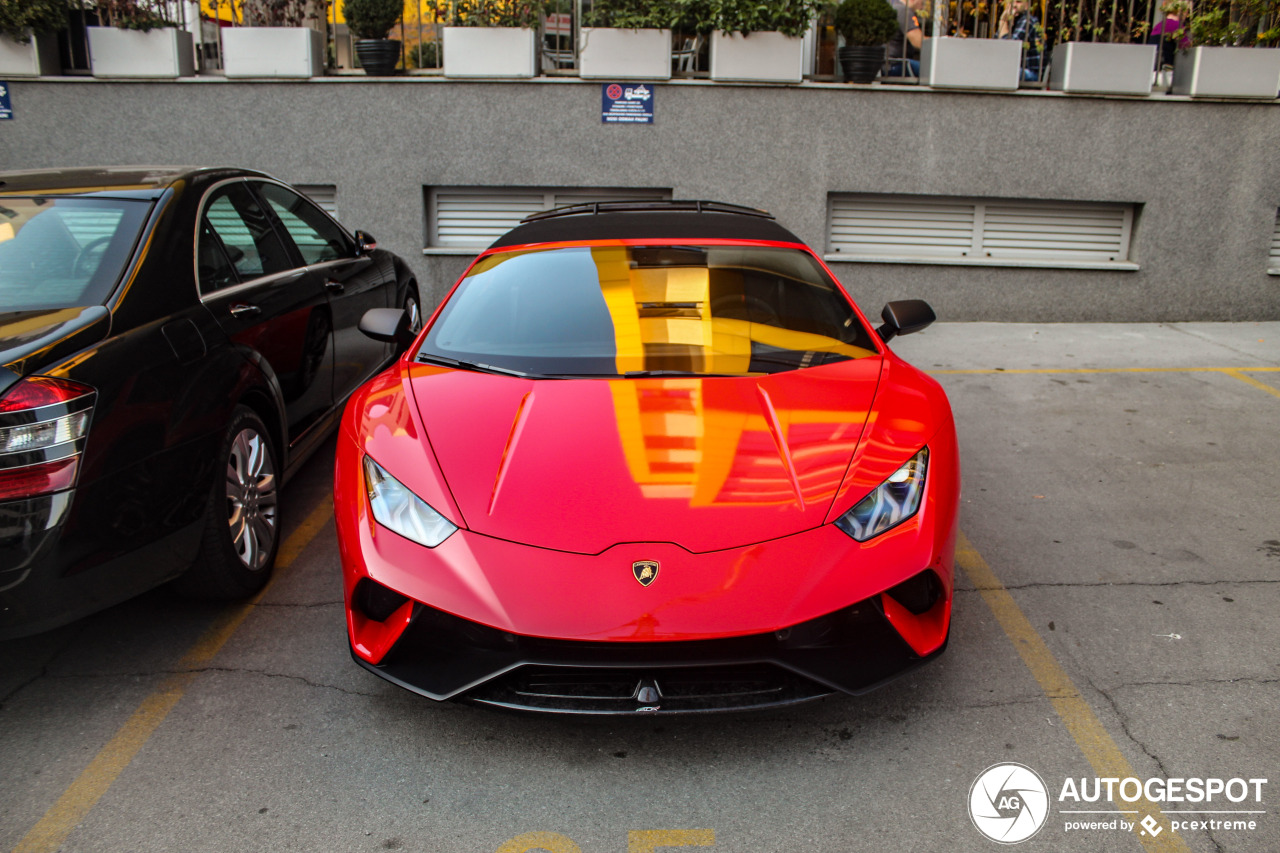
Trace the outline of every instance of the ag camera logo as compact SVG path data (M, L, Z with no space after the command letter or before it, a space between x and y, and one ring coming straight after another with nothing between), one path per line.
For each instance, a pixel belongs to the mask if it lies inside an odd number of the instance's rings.
M1049 798L1047 788L1042 778L1031 768L1015 763L1001 763L989 767L976 778L970 790L968 802L969 813L975 828L988 839L1003 844L1016 844L1031 838L1045 825L1049 811Z

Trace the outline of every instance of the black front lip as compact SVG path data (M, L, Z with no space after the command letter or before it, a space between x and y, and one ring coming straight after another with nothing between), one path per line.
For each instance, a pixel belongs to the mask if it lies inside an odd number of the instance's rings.
M359 665L402 687L437 701L458 698L523 710L570 713L703 712L779 706L838 692L863 694L941 655L947 644L926 656L918 656L889 624L876 596L838 611L774 632L722 639L663 642L586 642L529 637L501 631L417 603L409 626L381 664L373 665L351 653ZM641 680L717 678L723 670L762 667L776 671L777 689L756 696L720 701L707 697L674 702L665 696L658 709L637 699L606 702L568 697L556 700L531 699L513 685L522 673L534 669L590 678L597 673L601 679L626 671Z

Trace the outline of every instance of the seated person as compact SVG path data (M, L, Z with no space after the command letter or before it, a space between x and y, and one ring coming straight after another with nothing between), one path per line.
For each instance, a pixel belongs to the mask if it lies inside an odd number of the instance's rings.
M1024 46L1022 69L1022 78L1027 81L1038 81L1041 68L1040 41L1040 27L1038 19L1029 11L1027 0L1010 0L1000 17L998 24L997 34L1000 39L1015 39L1023 42Z
M889 77L918 77L920 64L918 59L924 36L917 13L925 0L888 0L898 17L898 32L887 46L887 72L882 76Z

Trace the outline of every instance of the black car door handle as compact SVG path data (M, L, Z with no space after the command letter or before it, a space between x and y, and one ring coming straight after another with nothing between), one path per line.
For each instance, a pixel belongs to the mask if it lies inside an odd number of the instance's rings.
M237 317L244 315L251 315L261 313L261 308L256 305L238 303L230 306L229 310L231 315Z
M340 282L333 280L327 280L324 285L325 289L329 292L335 294L341 294L345 292L345 286Z

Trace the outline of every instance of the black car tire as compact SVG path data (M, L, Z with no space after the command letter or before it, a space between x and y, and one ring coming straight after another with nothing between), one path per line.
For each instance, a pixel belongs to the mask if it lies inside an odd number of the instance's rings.
M404 299L403 308L409 316L410 320L409 329L416 336L422 327L423 321L419 296L415 285L411 283L408 288Z
M203 536L197 561L174 584L177 592L190 597L209 599L234 599L248 597L264 587L271 575L280 540L279 507L280 466L271 435L257 414L248 407L238 406L221 443L213 486L206 509Z

